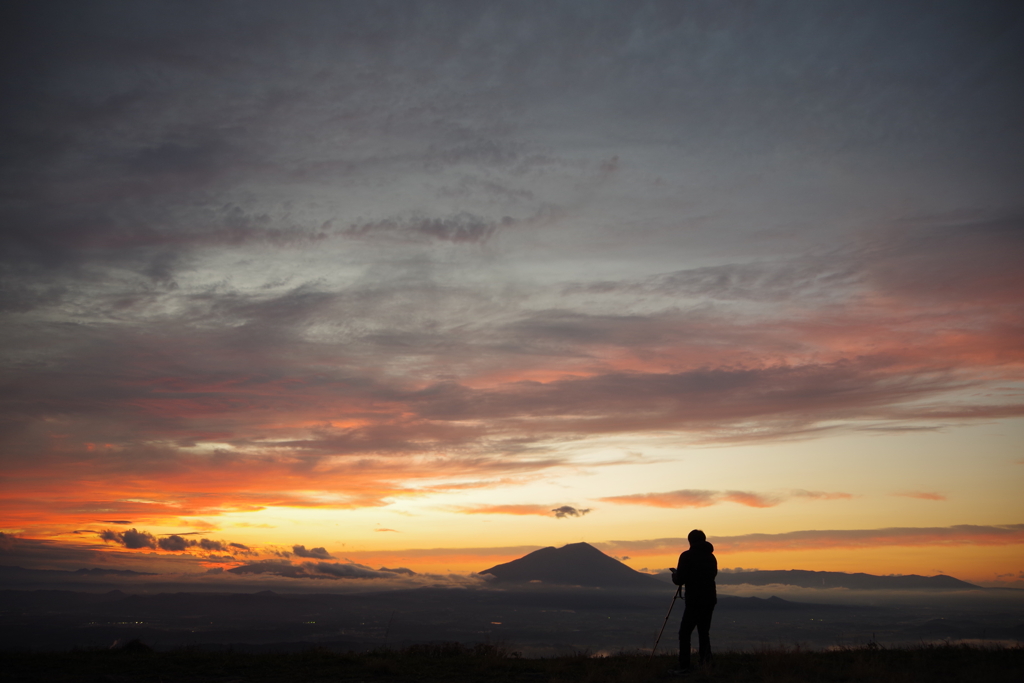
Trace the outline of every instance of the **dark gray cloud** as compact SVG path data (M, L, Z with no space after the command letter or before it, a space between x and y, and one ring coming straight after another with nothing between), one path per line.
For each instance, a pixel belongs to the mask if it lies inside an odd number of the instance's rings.
M230 552L229 544L224 542L203 538L197 544L200 549L210 552Z
M963 212L905 221L886 234L870 236L858 255L867 280L874 290L933 304L955 302L976 305L1016 305L1020 300L1012 293L1024 289L1024 276L1017 264L1017 256L1024 251L1024 214L1008 214L997 218Z
M591 510L588 508L577 508L565 505L551 510L554 513L555 517L560 519L568 517L579 517L588 514Z
M28 568L43 567L78 573L84 577L121 574L125 575L183 573L195 571L202 559L191 555L159 554L148 552L149 548L128 549L115 540L115 547L111 547L109 542L83 544L80 537L73 540L20 538L6 535L11 542L5 547L0 536L0 550L3 554L3 564ZM91 534L95 538L97 532L92 530ZM130 572L120 572L129 568Z
M132 9L64 4L56 13L19 3L6 13L6 61L4 128L9 145L2 170L19 200L3 202L9 260L78 265L101 257L95 247L129 250L141 243L242 243L251 232L298 239L333 218L352 221L329 210L310 223L286 220L283 186L345 186L380 182L417 170L469 169L480 182L495 182L479 169L521 169L524 160L542 154L523 138L538 137L523 129L524 112L546 112L548 124L588 137L619 129L649 131L645 137L692 152L729 143L748 152L783 146L801 153L848 155L850 150L899 150L906 156L939 149L1010 184L1021 139L1009 127L1021 101L1019 44L1009 32L1021 15L1006 3L980 3L968 10L955 3L871 4L850 10L785 3L751 9L590 4L585 10L568 3L549 13L519 13L499 2L464 6L423 4L413 8L297 5L283 19L272 2L241 12L230 6L207 11L142 3ZM482 239L494 222L437 218L401 227L439 240ZM266 202L246 201L245 216L268 218L264 225L224 226L224 197L252 199L254 187L271 188ZM149 261L157 256L136 252L119 262ZM593 160L598 166L620 156L601 154ZM181 265L175 254L159 257Z
M396 574L400 574L410 576L416 575L417 573L410 569L402 567L394 568L380 567L377 571Z
M190 541L178 535L172 535L168 537L159 539L158 544L161 549L169 551L186 551L194 542L190 543Z
M304 545L296 545L291 549L295 555L299 557L321 559L334 559L325 548L321 547L307 550Z
M140 532L133 528L122 532L118 532L111 530L102 530L99 535L104 542L111 542L119 544L128 549L140 549L144 548L157 549L157 540L153 535L145 531Z
M227 570L229 572L236 574L271 574L293 578L301 578L307 575L305 569L300 565L294 565L287 561L281 560L261 560L247 563Z
M478 391L455 385L437 385L409 397L409 403L429 419L498 419L535 418L535 428L557 428L543 419L558 416L565 430L615 431L647 426L682 427L716 423L723 425L754 419L802 422L815 422L820 414L869 416L887 405L961 386L960 380L940 372L894 378L887 370L892 362L886 359L863 359L832 364L754 369L732 369L696 370L679 373L609 373L587 378L572 378L545 383L521 382L494 390ZM578 417L569 422L560 417L568 412Z
M256 554L243 544L224 542L205 538L197 539L190 539L183 537L192 533L183 535L175 534L158 539L151 533L133 528L122 532L106 529L99 532L99 538L105 542L112 542L123 546L127 549L133 550L146 548L154 550L158 549L173 552L186 552L193 549L197 549L206 553L221 552L239 554L247 557Z

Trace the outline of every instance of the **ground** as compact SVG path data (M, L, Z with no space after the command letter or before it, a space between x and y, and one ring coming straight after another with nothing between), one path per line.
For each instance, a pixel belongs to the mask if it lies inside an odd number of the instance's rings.
M142 643L134 642L119 650L85 650L62 653L20 652L0 654L5 680L10 682L183 683L283 683L287 681L348 683L375 681L394 683L420 682L557 683L623 683L678 680L724 683L762 681L780 683L809 681L931 683L955 682L1018 683L1024 679L1024 647L984 649L954 644L903 649L887 649L875 646L827 651L771 650L719 653L712 666L698 669L681 678L671 674L676 660L670 654L651 658L643 652L625 652L605 657L595 657L585 650L568 657L526 659L510 648L492 645L463 646L457 643L430 644L359 654L335 652L323 649L287 654L246 654L231 652L204 652L186 649L155 653Z

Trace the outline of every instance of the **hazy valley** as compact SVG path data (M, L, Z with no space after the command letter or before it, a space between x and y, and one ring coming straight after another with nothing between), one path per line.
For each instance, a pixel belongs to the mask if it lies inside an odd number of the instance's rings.
M471 588L432 587L374 590L372 582L284 582L284 589L231 592L158 583L159 576L125 589L127 575L99 570L71 572L35 571L8 567L0 571L7 589L0 593L0 627L4 649L65 650L77 647L105 647L138 639L162 651L186 646L214 649L289 651L318 646L357 651L427 642L500 643L530 656L551 656L583 651L606 653L651 647L671 603L674 609L661 647L674 648L683 601L673 602L673 586L659 578L637 572L583 543L544 549L487 571L487 583ZM944 641L1013 644L1024 640L1024 591L985 589L948 577L909 577L794 571L719 574L719 599L712 630L716 650L745 650L778 646L820 649L877 642L887 646Z

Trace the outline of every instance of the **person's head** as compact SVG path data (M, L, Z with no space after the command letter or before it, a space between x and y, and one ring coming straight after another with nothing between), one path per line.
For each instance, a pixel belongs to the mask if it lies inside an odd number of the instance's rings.
M688 534L687 538L691 547L695 547L706 541L706 535L703 531L698 529L694 529Z

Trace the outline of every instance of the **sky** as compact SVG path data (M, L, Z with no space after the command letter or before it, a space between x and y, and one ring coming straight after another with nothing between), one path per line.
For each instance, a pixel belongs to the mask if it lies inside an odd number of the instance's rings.
M447 577L454 582L540 547L586 541L642 571L673 566L691 528L705 529L722 567L951 575L986 585L1024 585L1024 168L1024 10L1006 2L151 2L4 2L2 9L0 128L0 563L44 570L107 567L220 581L272 575L323 586L349 578Z

